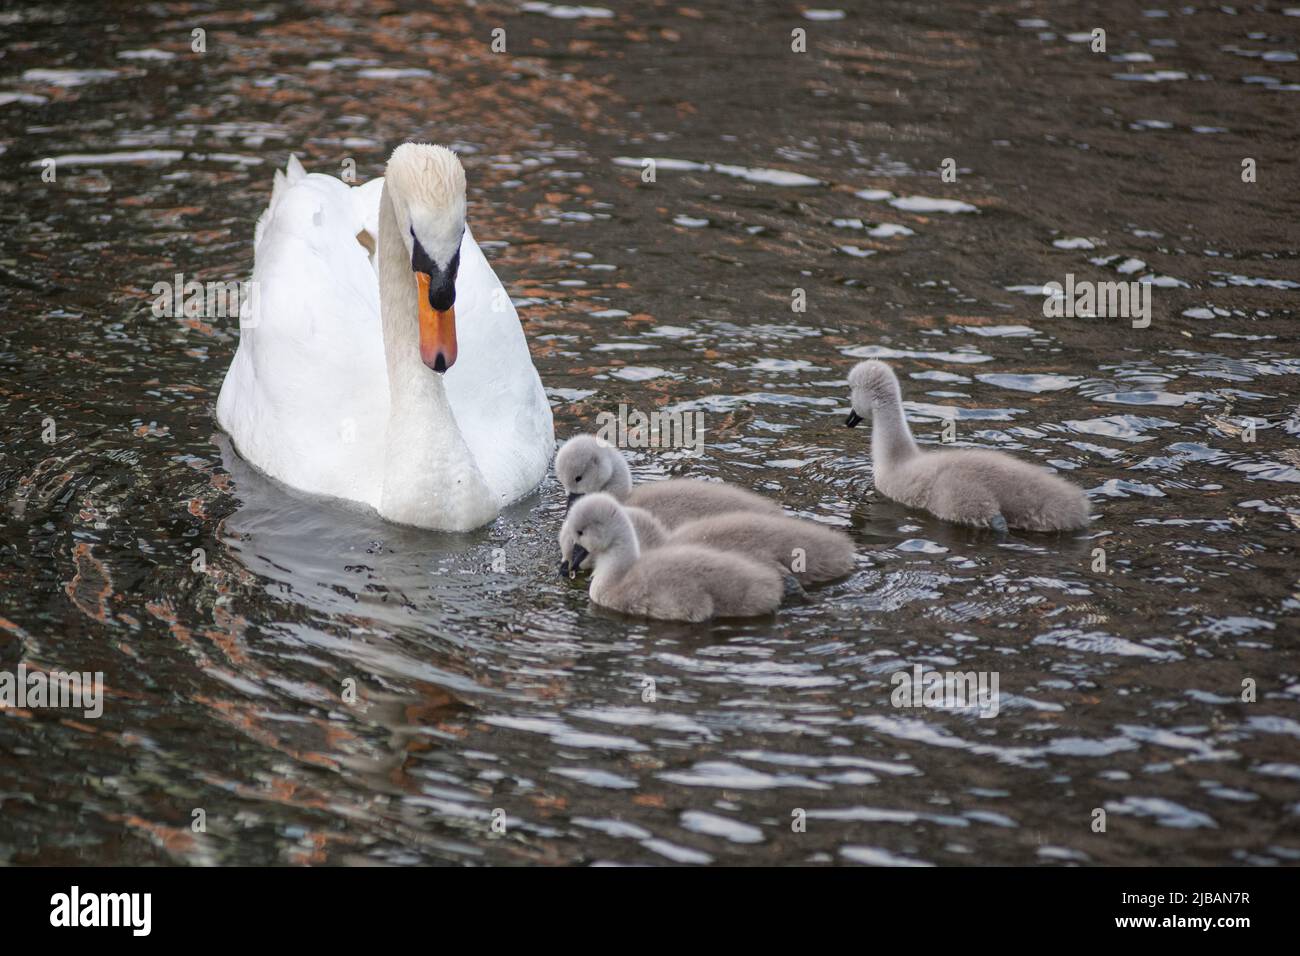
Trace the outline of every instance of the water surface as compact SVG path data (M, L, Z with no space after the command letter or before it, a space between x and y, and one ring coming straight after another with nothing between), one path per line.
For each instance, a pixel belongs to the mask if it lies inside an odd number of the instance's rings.
M101 719L47 709L0 716L0 863L458 863L1288 864L1300 857L1300 603L1295 546L1300 517L1297 309L1297 10L1287 8L886 2L834 13L769 2L584 7L403 2L26 4L3 13L0 47L0 666L103 671L109 690ZM637 454L639 478L688 473L745 483L855 537L858 571L772 619L690 626L639 623L590 607L582 588L555 576L563 494L553 479L486 529L457 537L410 530L276 486L238 460L216 428L212 409L239 332L232 320L153 317L151 287L179 272L202 281L247 278L253 225L290 150L312 171L377 176L391 147L410 138L453 144L468 170L473 229L518 306L563 437L619 406L705 412L706 455ZM873 493L867 429L844 430L846 370L869 355L898 368L918 439L934 444L952 416L959 440L1051 464L1090 491L1096 522L1078 536L993 536L946 526ZM1067 275L1155 282L1150 328L1106 318L1044 318L1040 287ZM890 675L915 666L999 673L1000 715L892 708ZM793 29L807 30L808 53L790 51ZM1106 54L1085 41L1105 27Z

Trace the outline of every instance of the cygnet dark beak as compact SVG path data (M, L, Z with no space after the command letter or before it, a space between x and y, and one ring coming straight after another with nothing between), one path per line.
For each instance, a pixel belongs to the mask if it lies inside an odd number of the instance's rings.
M579 569L590 552L580 545L575 544L572 549L571 556L569 564L570 568L570 578L575 578Z
M851 411L845 422L845 426L851 428L855 427L864 419L855 411Z
M571 493L567 495L566 506L566 514L569 512L576 500L580 498L583 495L580 493Z

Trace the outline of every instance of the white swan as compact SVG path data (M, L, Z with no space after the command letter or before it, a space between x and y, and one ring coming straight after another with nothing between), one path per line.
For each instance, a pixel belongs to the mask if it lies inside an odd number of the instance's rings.
M445 147L404 143L390 156L386 177L355 188L327 175L307 174L292 156L284 177L277 170L271 202L255 229L254 301L242 303L240 342L217 402L217 419L243 457L276 480L307 492L363 502L389 521L441 530L466 531L491 521L503 506L534 490L545 474L554 448L552 416L515 309L465 224L465 178L459 159Z

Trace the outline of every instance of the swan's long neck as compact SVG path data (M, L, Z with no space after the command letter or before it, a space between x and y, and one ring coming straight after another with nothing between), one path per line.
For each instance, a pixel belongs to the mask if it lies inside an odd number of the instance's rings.
M468 530L490 521L497 512L497 502L487 486L458 427L445 390L443 376L427 367L420 358L418 331L418 290L394 210L389 185L385 183L380 205L379 274L382 329L388 376L390 407L385 440L385 462L380 511L385 518L401 523L447 530Z
M627 573L639 558L640 552L636 532L625 512L618 516L613 543L597 560L591 583L591 588L599 588L618 581Z
M611 495L621 501L625 500L632 490L632 474L624 456L618 448L612 446L603 450L611 467L611 476L602 491Z
M901 393L896 382L890 382L887 389L882 389L874 398L872 409L872 456L877 467L888 468L898 465L919 452L912 435L902 405Z

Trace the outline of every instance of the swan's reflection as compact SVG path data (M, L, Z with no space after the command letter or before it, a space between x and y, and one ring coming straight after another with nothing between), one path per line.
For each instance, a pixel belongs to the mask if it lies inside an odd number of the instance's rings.
M246 568L278 584L277 598L289 598L327 616L344 615L366 626L400 632L411 628L458 645L470 623L499 613L501 604L525 588L546 582L554 564L553 541L539 526L556 522L563 506L534 494L507 509L494 525L466 533L433 532L390 523L362 505L300 493L264 476L238 455L225 435L217 434L223 465L232 477L239 507L222 521L221 537Z
M361 506L302 494L262 475L235 452L227 436L218 433L216 440L239 506L221 522L220 535L232 558L263 579L276 606L297 605L308 611L304 619L281 620L268 630L279 644L280 658L294 665L306 660L314 665L314 682L363 726L388 735L385 748L353 742L330 754L339 764L368 777L381 789L418 790L417 783L404 775L413 754L426 754L438 745L430 727L448 719L461 719L484 698L523 697L495 667L485 670L474 661L485 654L500 655L502 638L516 632L538 633L527 605L536 601L537 589L563 589L554 579L553 539L543 530L562 510L562 502L533 496L506 510L494 525L464 535L433 532L391 524ZM523 616L517 628L501 622ZM266 674L249 674L247 678L266 682ZM345 690L356 694L354 701L342 700ZM556 636L575 638L560 628Z

